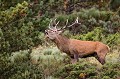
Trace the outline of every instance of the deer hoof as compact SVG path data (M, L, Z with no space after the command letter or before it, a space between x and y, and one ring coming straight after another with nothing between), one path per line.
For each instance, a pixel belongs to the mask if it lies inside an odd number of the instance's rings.
M72 59L71 62L71 64L76 64L77 62L77 60L76 59Z

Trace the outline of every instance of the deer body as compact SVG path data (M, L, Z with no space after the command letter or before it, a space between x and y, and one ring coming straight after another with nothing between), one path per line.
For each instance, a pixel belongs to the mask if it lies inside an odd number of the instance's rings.
M48 30L46 30L46 37L50 38L57 46L62 52L64 52L72 58L74 58L74 60L78 61L78 58L81 57L81 58L93 56L102 64L106 63L105 62L105 57L106 55L109 51L109 47L101 42L95 41L85 41L73 39L69 39L61 35L61 33L62 31L58 29L56 29L56 27L52 29L51 28ZM78 22L77 19L76 22Z
M53 43L54 41L57 46L61 51L67 53L65 54L70 54L69 47L70 40L67 38L60 35L56 36L56 37L53 41Z
M74 57L74 59L78 60L79 57L83 58L84 57L95 56L101 64L104 64L105 62L105 58L106 54L110 51L109 50L108 46L100 42L96 41L97 42L89 41L85 41L73 39L69 39L63 36L60 35L56 36L56 37L53 41L54 43L55 41L55 43L60 50L65 53L71 57Z

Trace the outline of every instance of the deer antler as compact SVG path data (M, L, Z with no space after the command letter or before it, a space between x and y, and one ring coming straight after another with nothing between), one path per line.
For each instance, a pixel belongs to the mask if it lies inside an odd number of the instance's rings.
M55 26L55 29L59 23L59 20Z
M64 29L65 29L65 28L73 26L73 25L78 24L80 25L82 23L79 23L78 18L79 17L77 17L74 23L68 26L67 27L68 21L68 20L67 18L66 25L62 28L59 30Z
M66 27L70 27L76 24L82 24L80 23L79 23L78 18L79 17L77 17L74 23Z
M52 19L49 24L49 27L47 27L51 30L54 30L51 28L52 24L51 26L52 21Z
M49 28L50 30L57 30L57 26L59 24L59 21L56 23L56 19L54 20L54 22L51 20L49 24ZM53 28L53 23L55 24ZM52 25L52 28L51 28ZM53 22L53 23L52 23Z
M61 29L65 29L66 28L68 23L68 18L64 27Z
M73 25L78 24L80 25L81 23L79 23L79 21L78 21L78 17L76 18L75 22L72 24L71 25L67 26L68 25L68 18L64 27L58 29L57 26L59 24L59 21L56 23L56 19L54 20L54 22L51 20L49 24L49 28L50 30L64 30L65 28L73 26ZM53 23L55 24L53 28ZM52 25L52 28L51 28ZM52 22L53 22L53 23ZM52 24L51 23L52 23Z

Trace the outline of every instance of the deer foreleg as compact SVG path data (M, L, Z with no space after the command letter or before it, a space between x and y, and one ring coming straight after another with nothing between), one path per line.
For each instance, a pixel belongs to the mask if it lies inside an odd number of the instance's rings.
M71 63L74 64L79 61L79 57L78 54L74 54L74 59L71 60Z
M77 62L79 59L79 58L78 54L74 54L74 58Z

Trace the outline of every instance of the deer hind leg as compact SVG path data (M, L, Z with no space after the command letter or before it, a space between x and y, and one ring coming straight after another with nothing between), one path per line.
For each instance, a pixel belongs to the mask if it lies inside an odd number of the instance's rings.
M105 59L102 57L98 55L96 55L95 58L103 65L105 63Z
M105 51L101 51L97 52L96 60L97 59L103 66L105 63L105 59L107 52Z

